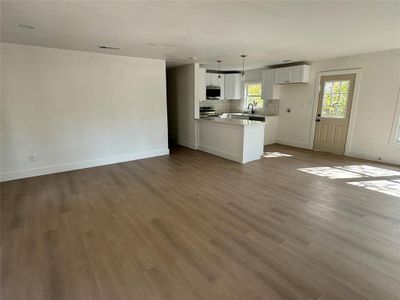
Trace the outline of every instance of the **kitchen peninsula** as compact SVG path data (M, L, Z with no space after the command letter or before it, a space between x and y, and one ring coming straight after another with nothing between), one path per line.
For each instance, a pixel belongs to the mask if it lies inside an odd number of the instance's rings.
M252 161L260 159L263 152L264 140L264 129L265 123L261 121L257 121L242 119L221 118L217 117L209 117L211 118L199 119L197 128L198 132L199 141L198 149L202 151L226 158L243 164Z

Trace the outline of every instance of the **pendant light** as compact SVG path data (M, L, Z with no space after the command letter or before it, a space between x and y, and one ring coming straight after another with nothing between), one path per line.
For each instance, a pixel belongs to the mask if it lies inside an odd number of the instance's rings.
M241 74L242 80L245 80L245 59L247 56L246 54L242 54L241 56L242 60L242 70Z
M220 80L221 76L221 66L222 60L218 59L220 60L217 60L218 65L219 69L219 73L218 77Z

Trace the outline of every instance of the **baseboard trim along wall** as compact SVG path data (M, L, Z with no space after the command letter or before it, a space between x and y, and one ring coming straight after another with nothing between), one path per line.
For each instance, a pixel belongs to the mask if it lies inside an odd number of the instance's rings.
M392 158L386 158L382 157L381 159L375 155L367 154L358 152L350 151L345 155L354 158L363 159L372 161L381 162L385 163L390 164L400 165L400 159Z
M283 139L276 138L276 143L289 146L300 148L307 149L312 149L308 143L298 142L299 141L294 141Z
M237 162L242 163L242 159L241 159L240 155L234 153L230 153L219 150L211 147L203 146L199 146L199 148L198 150L210 153L211 154L223 157L227 159L236 161Z
M174 137L169 137L170 142L174 144L175 144L189 148L193 150L197 150L196 146L194 144L184 140L180 139L172 138Z
M0 173L0 180L1 182L30 177L43 175L63 172L94 167L136 160L159 156L168 155L170 150L167 148L162 148L160 149L151 150L143 152L131 153L121 155L113 156L90 160L80 161L54 165L39 168L20 170L10 172Z
M379 158L375 153L375 155L358 152L356 152L350 150L350 151L346 152L345 156L372 161L385 163L390 164L400 165L400 159L393 157L382 157L380 160ZM279 144L299 148L313 150L313 146L309 144L296 141L287 140L283 139L276 139L276 143Z

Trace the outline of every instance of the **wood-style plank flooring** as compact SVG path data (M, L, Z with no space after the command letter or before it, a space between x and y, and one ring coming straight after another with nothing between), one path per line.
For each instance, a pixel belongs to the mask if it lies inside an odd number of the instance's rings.
M338 166L364 164L400 171L397 167L282 146L272 146L267 149L294 155L292 157L268 158L242 165L198 151L181 148L173 149L171 155L143 160L1 183L1 299L139 299L219 300L230 299L400 299L400 198L348 184L346 179L330 179L298 171L297 168Z

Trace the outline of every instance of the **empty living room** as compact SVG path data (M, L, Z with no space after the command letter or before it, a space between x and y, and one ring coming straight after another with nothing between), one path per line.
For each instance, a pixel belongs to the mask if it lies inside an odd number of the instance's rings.
M332 300L400 300L400 1L38 1L0 0L0 300L37 299L62 300L274 300L297 299Z

